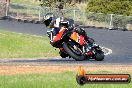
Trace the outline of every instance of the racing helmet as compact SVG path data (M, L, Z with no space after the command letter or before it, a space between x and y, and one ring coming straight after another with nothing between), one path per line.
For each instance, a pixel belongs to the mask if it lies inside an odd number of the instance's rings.
M53 19L54 15L51 13L49 13L45 15L43 19L44 19L44 23L46 26L46 27L50 25L50 24Z

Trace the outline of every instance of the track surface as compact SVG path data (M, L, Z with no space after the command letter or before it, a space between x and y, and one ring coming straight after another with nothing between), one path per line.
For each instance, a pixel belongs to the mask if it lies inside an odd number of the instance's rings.
M95 39L96 42L100 45L104 47L106 47L112 49L112 54L109 55L105 57L104 61L99 62L95 61L85 61L79 62L72 59L64 59L58 58L42 59L42 58L26 60L27 59L17 60L0 60L1 63L5 62L6 63L10 62L17 63L24 63L41 64L46 65L50 64L50 65L54 64L58 65L67 64L72 64L70 65L77 64L90 64L88 63L97 64L132 64L132 32L130 31L123 31L109 30L97 29L87 28L85 29L88 35L89 36ZM46 29L43 24L39 24L23 23L19 22L21 23L10 21L6 21L0 20L0 29L5 29L6 31L10 31L15 32L24 33L33 35L42 36L46 34Z

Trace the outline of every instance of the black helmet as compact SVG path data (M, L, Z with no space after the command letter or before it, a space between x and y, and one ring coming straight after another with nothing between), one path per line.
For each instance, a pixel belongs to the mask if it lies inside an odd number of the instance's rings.
M49 26L51 22L53 19L54 15L51 13L47 13L44 17L44 24L47 26Z

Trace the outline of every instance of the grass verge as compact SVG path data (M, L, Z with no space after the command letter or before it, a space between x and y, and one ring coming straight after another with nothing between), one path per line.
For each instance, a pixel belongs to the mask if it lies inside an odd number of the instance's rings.
M27 3L30 5L32 5L36 6L40 4L40 2L35 0L11 0L12 3L24 4Z
M76 73L74 72L63 72L61 73L51 73L45 74L47 73L43 74L28 74L7 76L3 75L5 76L0 76L0 88L83 88L81 87L86 88L132 88L132 83L126 84L87 84L83 86L78 85L76 82ZM112 72L97 72L99 75L99 73L103 73L107 74Z
M26 58L41 57L51 57L58 56L58 51L50 45L49 40L49 38L47 36L39 37L23 34L14 33L10 32L0 31L0 58Z

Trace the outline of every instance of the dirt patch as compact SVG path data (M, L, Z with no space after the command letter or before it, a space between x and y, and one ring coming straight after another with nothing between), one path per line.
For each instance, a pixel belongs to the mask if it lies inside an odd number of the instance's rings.
M68 71L72 71L77 72L78 66L27 66L29 65L25 66L8 66L2 65L4 66L0 66L0 75L11 75L20 74L35 73L58 73ZM126 65L128 66L124 65L91 65L87 66L83 66L83 68L87 71L94 72L105 71L118 72L122 73L120 72L132 72L132 65Z

